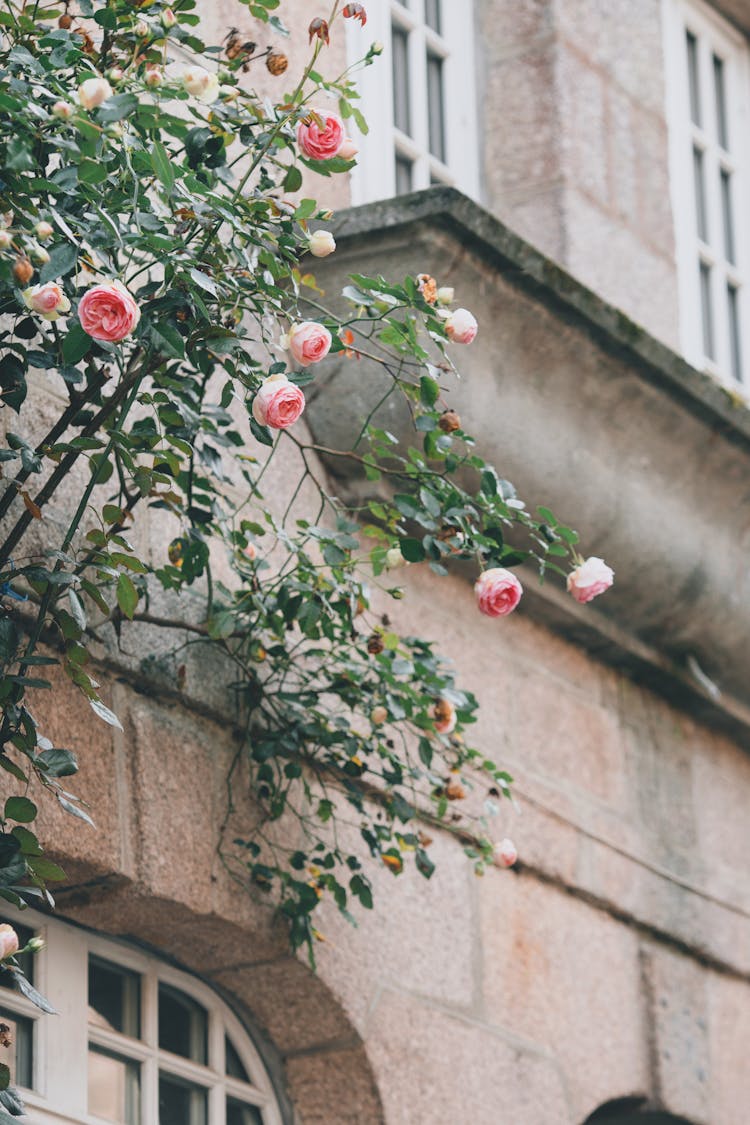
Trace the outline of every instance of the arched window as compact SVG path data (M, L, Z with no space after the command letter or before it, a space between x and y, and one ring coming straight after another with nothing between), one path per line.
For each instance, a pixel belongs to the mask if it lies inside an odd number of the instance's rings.
M281 1125L281 1116L265 1067L245 1028L221 998L203 982L129 946L55 921L38 918L33 930L47 941L44 950L25 967L36 985L54 1005L59 1015L43 1015L15 989L0 987L0 1020L9 1027L10 1048L0 1048L0 1058L11 1066L14 1083L22 1092L31 1125L74 1125ZM14 919L9 919L23 939L31 934Z
M585 1120L584 1125L692 1125L686 1118L676 1116L649 1105L645 1097L637 1096L615 1099L600 1107Z

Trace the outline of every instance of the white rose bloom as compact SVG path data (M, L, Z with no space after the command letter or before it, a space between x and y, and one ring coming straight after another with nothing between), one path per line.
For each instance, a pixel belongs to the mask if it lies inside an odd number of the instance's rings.
M82 82L78 90L78 97L81 105L88 110L95 109L112 96L113 90L107 79L100 77L92 77Z

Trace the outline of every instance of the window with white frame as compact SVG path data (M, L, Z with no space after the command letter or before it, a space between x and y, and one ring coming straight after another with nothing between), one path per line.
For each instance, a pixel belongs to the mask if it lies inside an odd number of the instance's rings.
M380 41L384 47L383 55L359 74L358 83L369 134L354 137L359 149L358 165L352 176L353 202L360 203L426 188L434 184L450 184L472 196L478 196L478 163L475 86L473 55L473 0L382 0L377 4L367 4L369 41L356 21L348 21L348 50L352 63L364 56L370 41Z
M35 930L47 939L44 950L29 960L28 971L36 975L36 986L52 1001L59 1015L43 1015L15 989L0 987L0 1044L0 1059L8 1063L27 1108L29 1125L281 1125L281 1115L262 1061L241 1023L214 991L200 981L130 947L45 918ZM32 935L10 919L22 940Z
M693 365L712 374L731 388L750 393L750 124L750 48L746 39L701 0L665 0L665 32L672 191L678 264L682 350Z

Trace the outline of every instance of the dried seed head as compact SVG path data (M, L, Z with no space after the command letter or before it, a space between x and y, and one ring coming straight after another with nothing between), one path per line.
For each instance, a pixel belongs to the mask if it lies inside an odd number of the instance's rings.
M455 432L461 428L461 421L460 417L456 411L448 409L444 411L438 421L439 428L443 433L448 434Z
M287 56L283 52L273 51L268 54L266 61L266 66L269 72L274 76L280 76L287 70L289 61Z
M26 286L33 276L34 268L29 258L24 255L20 255L16 260L13 267L13 276L17 283L22 286Z
M310 44L315 37L324 42L326 45L330 45L330 39L328 22L324 19L320 17L316 17L311 22L308 29L309 39Z
M348 3L344 6L342 14L346 18L352 18L360 21L362 26L366 25L367 19L366 11L362 3Z
M383 652L385 647L382 637L379 633L372 633L368 639L367 644L367 651L372 655L377 655Z

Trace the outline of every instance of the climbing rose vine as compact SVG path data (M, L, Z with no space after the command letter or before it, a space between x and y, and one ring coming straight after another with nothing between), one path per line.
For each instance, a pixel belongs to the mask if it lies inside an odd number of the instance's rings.
M310 38L310 61L296 82L289 82L276 0L248 1L220 46L204 45L194 1L78 0L74 7L5 0L0 61L2 176L0 183L0 381L3 422L0 573L1 765L8 791L0 824L0 896L17 906L51 896L47 885L64 875L45 855L34 828L39 801L51 799L85 822L97 815L67 789L78 768L75 747L55 746L45 733L50 668L57 665L92 707L92 722L120 725L101 693L92 644L116 659L118 639L141 652L140 680L191 693L180 655L188 645L203 647L206 667L228 667L237 738L226 813L253 804L255 814L222 834L221 858L239 885L272 901L287 920L292 944L314 947L314 910L327 897L347 913L354 900L370 908L372 863L399 873L412 859L425 878L434 870L424 825L437 821L460 836L478 868L515 862L513 842L495 843L488 817L509 792L510 777L468 739L478 704L431 641L398 630L404 566L431 567L436 582L458 561L475 568L477 612L499 618L516 609L523 592L514 568L529 563L562 576L575 599L586 602L610 585L613 572L600 560L579 557L576 534L542 507L533 514L461 427L454 362L482 328L468 309L455 306L451 279L420 275L394 280L354 274L343 293L349 312L333 315L311 271L315 259L336 253L328 209L303 193L306 171L345 176L356 156L351 123L365 131L351 69L336 78L324 77L328 45L351 18L363 36L363 67L374 62L379 46L367 47L363 4L338 5L295 34ZM374 411L347 448L322 447L304 427L305 390L325 365L352 363L364 381L375 364L389 376L387 397L404 401L415 426L411 445L403 448ZM371 481L371 498L350 512L331 494L320 454ZM282 504L264 490L278 460L299 466L299 479ZM146 509L170 532L146 552L138 529ZM146 637L161 629L174 651L156 666ZM459 811L470 787L485 787L482 814ZM1 947L13 972L13 939L5 929Z

